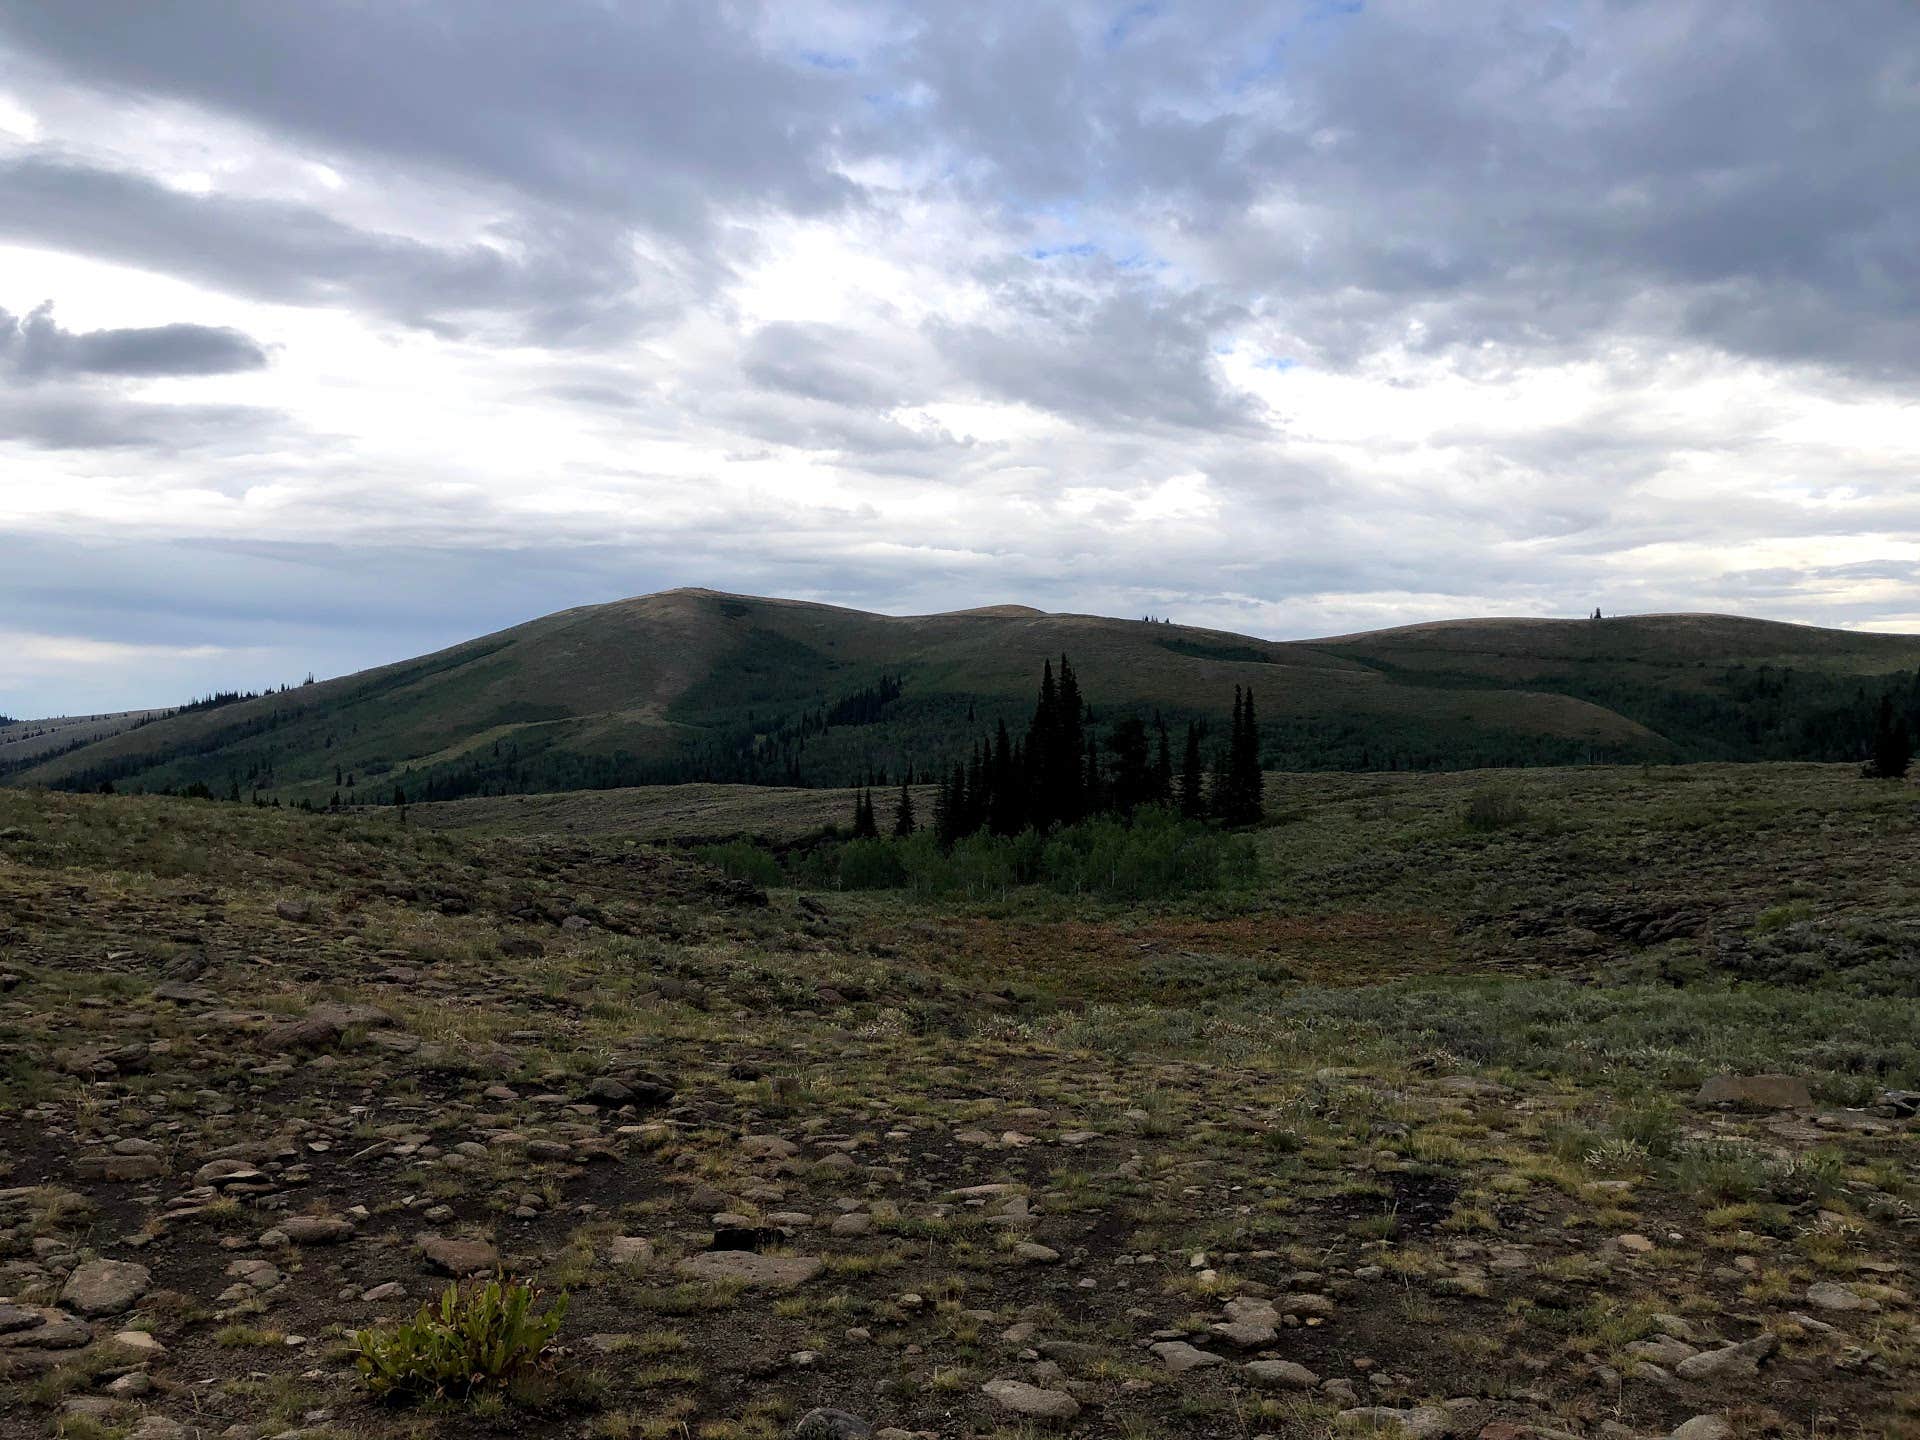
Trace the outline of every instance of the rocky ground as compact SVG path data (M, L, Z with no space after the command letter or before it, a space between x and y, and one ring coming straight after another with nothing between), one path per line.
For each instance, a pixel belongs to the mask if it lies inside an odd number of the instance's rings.
M1597 889L1575 905L1368 913L1344 899L1305 900L1298 871L1224 914L917 913L900 902L751 890L670 853L618 841L428 835L385 816L328 819L191 801L0 794L0 1434L135 1438L517 1434L622 1437L926 1434L1534 1436L1920 1435L1920 1153L1913 993L1679 983L1671 974L1725 957L1730 880L1684 904ZM532 1404L424 1411L374 1403L351 1365L351 1331L410 1309L455 1278L500 1269L569 1296L562 1380ZM1883 867L1882 898L1912 873L1911 820L1853 854L1828 814L1760 847L1797 884L1861 890L1860 863ZM1739 956L1823 917L1740 923ZM1302 973L1330 946L1365 957L1345 978Z

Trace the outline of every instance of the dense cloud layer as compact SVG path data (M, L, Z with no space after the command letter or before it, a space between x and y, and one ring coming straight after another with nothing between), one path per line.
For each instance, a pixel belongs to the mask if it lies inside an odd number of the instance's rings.
M103 607L0 578L0 602L42 636L138 641L161 658L100 683L82 661L0 676L0 711L58 707L66 685L139 703L182 689L181 648L232 643L293 675L372 662L538 609L688 581L908 609L1016 599L1302 634L1466 612L1720 607L1829 623L1920 626L1911 389L1920 379L1920 29L1906 0L1824 7L1793 0L1448 4L1444 0L927 5L430 1L399 6L0 2L0 525L17 546L86 567L137 539L145 556L256 546L247 593L175 613L136 595ZM386 601L384 632L310 603L312 576ZM540 583L494 586L504 549Z

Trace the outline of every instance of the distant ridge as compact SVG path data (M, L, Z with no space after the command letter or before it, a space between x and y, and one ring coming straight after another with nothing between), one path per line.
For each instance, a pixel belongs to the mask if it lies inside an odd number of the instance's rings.
M1920 637L1841 631L1722 615L1659 615L1560 620L1513 617L1430 622L1295 643L1174 624L1048 612L1012 603L920 616L888 616L814 602L686 588L567 610L409 660L259 698L162 718L0 770L10 783L153 790L203 784L211 791L297 800L435 798L693 780L846 785L951 764L1000 722L1023 726L1043 662L1069 653L1096 718L1131 710L1178 725L1223 722L1237 684L1258 693L1266 764L1276 768L1450 768L1474 765L1777 758L1848 759L1858 747L1863 696L1911 691Z

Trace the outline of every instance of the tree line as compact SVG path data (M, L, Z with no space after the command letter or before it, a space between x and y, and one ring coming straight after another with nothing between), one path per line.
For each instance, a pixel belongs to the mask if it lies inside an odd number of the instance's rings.
M1188 721L1178 771L1174 767L1169 727L1157 712L1150 723L1135 713L1122 717L1101 735L1068 657L1062 654L1057 675L1051 660L1045 662L1034 710L1023 734L1015 738L1003 718L939 779L932 820L936 839L943 848L977 833L1009 838L1029 830L1042 834L1104 814L1127 820L1145 806L1166 806L1188 819L1209 818L1234 827L1257 824L1265 814L1259 732L1253 688L1235 686L1229 733L1214 743L1203 721ZM880 830L870 785L857 792L852 834L854 839L878 839ZM918 828L909 781L902 781L890 830L897 839L911 836Z

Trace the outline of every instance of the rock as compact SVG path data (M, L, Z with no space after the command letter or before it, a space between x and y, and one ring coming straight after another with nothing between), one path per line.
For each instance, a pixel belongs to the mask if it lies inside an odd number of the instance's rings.
M167 1417L155 1414L149 1414L142 1417L135 1429L128 1435L128 1440L193 1440L194 1432L189 1430L182 1424Z
M1055 1264L1061 1259L1059 1252L1047 1246L1034 1242L1022 1242L1014 1247L1012 1252L1016 1259L1029 1264Z
M737 1280L750 1289L769 1290L791 1289L815 1277L824 1266L818 1257L796 1256L771 1256L743 1250L705 1252L680 1261L677 1269L682 1275L699 1280Z
M1079 1414L1080 1404L1070 1395L1061 1391L1046 1389L1016 1380L994 1379L982 1385L982 1393L995 1404L1016 1414L1038 1419L1070 1420Z
M306 923L312 919L313 907L310 901L289 899L276 902L274 912L278 917L291 923Z
M867 1234L871 1229L873 1221L871 1214L864 1212L853 1212L836 1217L830 1227L830 1233L837 1237L857 1237Z
M1280 1360L1261 1360L1248 1363L1243 1368L1254 1383L1262 1388L1281 1390L1306 1390L1316 1388L1320 1382L1319 1377L1306 1367L1295 1362Z
M361 1293L360 1298L363 1302L380 1303L405 1298L406 1292L404 1287L400 1282L390 1281L372 1287Z
M329 1018L310 1016L299 1020L276 1026L263 1033L260 1040L263 1047L276 1052L303 1050L329 1049L340 1042L342 1034L341 1026Z
M166 1354L166 1347L149 1333L137 1330L122 1330L110 1336L110 1343L122 1350L148 1358L157 1358Z
M60 1293L60 1302L68 1308L90 1318L118 1315L131 1308L151 1285L151 1274L147 1267L135 1263L106 1260L97 1260L80 1265L70 1275Z
M8 1303L0 1303L0 1335L27 1329L43 1323L44 1319L38 1311Z
M498 1252L492 1244L482 1240L445 1237L434 1234L423 1234L417 1237L416 1244L429 1270L456 1277L497 1269L499 1264Z
M1460 1426L1455 1417L1446 1410L1436 1406L1422 1406L1402 1409L1380 1406L1343 1409L1338 1416L1341 1421L1367 1428L1395 1430L1413 1440L1436 1440L1456 1433Z
M1671 1369L1698 1353L1695 1347L1674 1337L1662 1337L1657 1339L1647 1339L1630 1343L1625 1348L1625 1353L1635 1358L1667 1369Z
M223 1189L237 1185L260 1185L268 1183L268 1177L252 1165L236 1159L227 1158L209 1161L195 1172L194 1183L198 1186L210 1186Z
M744 1154L753 1159L790 1159L800 1155L800 1146L780 1136L766 1134L746 1135L740 1142L740 1147Z
M1743 1076L1724 1074L1706 1079L1695 1098L1694 1104L1700 1106L1724 1104L1763 1109L1807 1109L1813 1103L1805 1080L1793 1076L1774 1074Z
M794 1440L865 1440L873 1434L873 1427L860 1417L839 1409L822 1407L811 1410L802 1415L796 1423L792 1432Z
M304 1246L322 1246L339 1244L351 1238L355 1232L353 1224L340 1216L301 1215L289 1217L281 1222L279 1227L291 1243Z
M1725 1418L1717 1414L1704 1414L1693 1417L1670 1432L1669 1440L1732 1440L1733 1430Z
M1828 1311L1874 1313L1881 1308L1878 1302L1859 1293L1854 1287L1836 1282L1819 1282L1809 1286L1805 1295L1807 1303L1819 1309Z
M1675 1371L1681 1378L1694 1381L1745 1378L1756 1374L1759 1366L1778 1346L1777 1336L1767 1333L1745 1342L1697 1354L1676 1364Z
M95 1154L78 1157L73 1166L76 1179L87 1182L105 1182L124 1183L157 1178L166 1172L166 1163L160 1155Z
M0 1334L0 1349L20 1348L41 1350L70 1349L87 1345L92 1338L90 1328L79 1319L60 1310L46 1307L9 1305L1 1308L7 1315L10 1328ZM28 1317L24 1325L20 1319L22 1315Z
M1184 1341L1167 1341L1154 1344L1151 1349L1172 1372L1181 1373L1194 1369L1225 1363L1225 1357L1215 1353L1202 1350Z
M644 1265L652 1260L653 1244L648 1238L622 1235L612 1237L609 1243L609 1255L612 1264L624 1266Z

